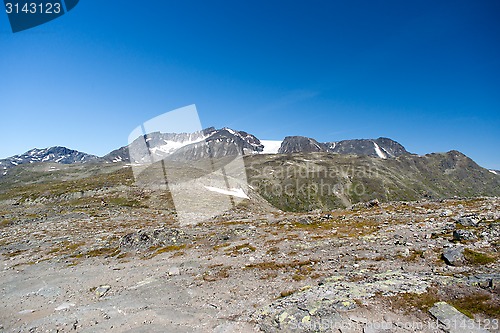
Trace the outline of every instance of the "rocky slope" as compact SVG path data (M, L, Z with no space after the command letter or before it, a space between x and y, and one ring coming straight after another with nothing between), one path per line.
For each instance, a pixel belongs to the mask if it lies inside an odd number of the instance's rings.
M298 211L347 207L358 202L365 202L375 199L382 201L405 200L416 200L428 198L438 199L455 197L500 196L500 177L479 166L468 157L456 151L445 153L420 156L406 154L395 158L385 159L366 156L340 155L325 153L300 153L285 155L260 155L248 156L246 160L249 183L266 199L280 209Z

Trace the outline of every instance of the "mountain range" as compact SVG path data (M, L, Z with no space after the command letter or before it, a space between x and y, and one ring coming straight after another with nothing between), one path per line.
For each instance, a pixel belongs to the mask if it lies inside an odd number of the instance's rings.
M134 177L132 166L139 164L153 164L159 166L151 169L153 175L165 173L157 162L173 163L174 169L183 177L197 177L202 175L207 161L206 157L211 157L211 167L226 165L228 156L242 155L248 183L246 195L261 205L266 202L277 208L287 211L304 211L352 206L357 203L376 199L382 201L418 200L429 198L500 196L500 172L483 168L462 153L453 150L445 153L433 153L422 156L408 152L400 143L388 138L346 140L335 142L319 142L315 139L299 136L288 136L281 141L261 140L249 133L228 128L216 129L212 127L194 133L168 133L154 132L138 137L129 144L100 157L61 147L31 150L23 154L0 160L0 184L5 198L46 198L41 200L59 200L67 197L80 196L82 191L89 191L89 195L102 192L103 187L108 191L116 185L116 193L122 196L122 186L131 187ZM147 184L151 183L146 172L143 181ZM130 196L125 200L136 200ZM235 171L227 168L226 173Z
M82 163L107 163L130 162L130 153L135 156L134 163L147 159L159 160L168 157L172 159L197 159L209 156L215 158L238 154L244 155L261 154L286 154L302 152L323 152L377 157L383 159L400 156L409 153L402 145L395 141L387 138L347 140L321 143L312 138L297 136L288 136L282 141L260 140L255 136L244 131L238 131L227 128L217 129L210 127L196 133L169 133L153 132L138 138L130 144L112 151L101 157L58 146L41 149L35 148L24 153L0 160L0 176L7 174L9 169L18 165L45 162L49 162L65 164ZM148 149L140 149L142 145Z
M335 142L319 142L312 138L300 136L286 136L283 141L267 140L260 140L255 136L244 131L238 131L227 128L217 129L210 127L196 133L169 133L153 132L138 138L129 145L121 147L101 157L60 146L41 149L35 148L24 153L0 160L0 176L6 175L9 169L18 165L42 162L49 162L65 164L82 163L107 163L130 162L130 151L138 152L135 148L141 142L145 142L148 148L136 161L144 160L146 156L155 160L160 160L168 156L172 159L197 159L207 157L219 158L224 156L239 154L245 155L260 154L288 154L306 152L322 152L363 156L370 156L385 159L410 154L402 144L388 138L343 140ZM500 175L500 170L488 170L494 174Z

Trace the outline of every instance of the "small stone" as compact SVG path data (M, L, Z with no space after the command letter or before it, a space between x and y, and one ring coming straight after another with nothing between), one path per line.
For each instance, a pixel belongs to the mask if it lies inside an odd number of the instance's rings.
M440 217L448 217L452 215L454 213L451 210L447 209L440 213Z
M97 288L96 288L95 292L96 294L99 298L105 296L107 292L111 289L111 286L107 285L103 285Z
M174 267L170 267L168 271L168 275L171 276L175 276L180 275L180 271L179 267L173 266Z
M69 309L70 307L74 307L76 305L72 303L70 303L65 302L63 303L57 307L56 306L55 311L59 311Z

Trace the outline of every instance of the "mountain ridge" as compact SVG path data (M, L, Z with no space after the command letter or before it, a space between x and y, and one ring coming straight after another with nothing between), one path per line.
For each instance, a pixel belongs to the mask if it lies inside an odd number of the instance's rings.
M61 164L86 163L116 163L121 162L130 163L130 152L133 152L135 162L146 159L159 160L168 157L172 159L194 159L208 157L218 158L227 155L239 154L243 155L264 154L285 154L315 152L324 152L344 155L349 154L360 156L369 156L384 159L392 158L411 153L407 151L405 147L396 141L385 137L380 137L376 139L354 139L326 142L319 142L312 138L301 136L287 136L281 141L261 140L255 136L245 131L239 131L226 127L219 129L208 127L199 132L191 133L169 133L153 132L139 137L130 144L114 150L101 157L60 146L56 146L42 149L34 148L22 154L16 155L0 160L0 177L5 176L9 169L18 165L45 162L53 162ZM500 175L500 171L488 170L493 174Z

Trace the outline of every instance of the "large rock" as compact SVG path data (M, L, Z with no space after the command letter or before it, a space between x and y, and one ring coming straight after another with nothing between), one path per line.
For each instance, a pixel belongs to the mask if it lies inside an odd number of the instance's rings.
M454 266L460 266L464 263L465 259L463 253L465 248L461 247L454 247L452 248L447 248L443 251L443 255L442 256L446 264Z
M451 333L489 333L480 327L475 321L470 319L452 306L445 302L439 302L434 304L434 305L429 311L432 316L435 317L442 326L441 328L446 332Z

